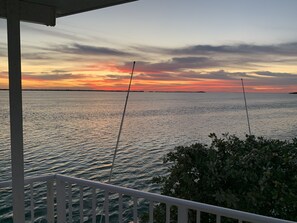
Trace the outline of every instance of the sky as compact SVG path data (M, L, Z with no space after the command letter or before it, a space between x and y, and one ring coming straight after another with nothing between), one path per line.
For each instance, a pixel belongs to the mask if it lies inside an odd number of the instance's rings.
M284 93L297 91L297 0L147 0L139 1L70 16L57 19L56 27L50 27L22 22L21 26L22 58L22 80L23 88L32 89L77 89L100 90L127 90L133 61L136 61L132 90L157 91L195 91L218 92L241 92L241 77L244 81L246 92L277 92ZM8 88L7 41L6 20L0 18L0 88Z

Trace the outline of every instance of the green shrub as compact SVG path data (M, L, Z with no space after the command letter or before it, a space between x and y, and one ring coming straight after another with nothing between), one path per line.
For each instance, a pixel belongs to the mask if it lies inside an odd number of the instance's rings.
M291 220L297 220L297 138L288 141L284 141L248 135L242 140L233 135L224 134L222 138L218 138L215 134L209 134L212 141L210 146L199 143L184 147L182 146L176 147L174 151L167 154L163 162L170 164L168 168L168 175L154 178L154 182L161 184L161 193L170 196L245 211L273 217ZM155 214L158 222L164 222L164 208L159 205L155 210ZM193 214L190 213L190 222Z

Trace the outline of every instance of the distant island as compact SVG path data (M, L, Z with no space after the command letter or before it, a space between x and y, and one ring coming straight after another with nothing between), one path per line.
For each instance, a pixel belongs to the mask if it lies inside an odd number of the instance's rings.
M146 91L144 92L159 93L207 93L204 91Z
M127 92L127 90L97 90L79 89L23 89L23 91L66 91L83 92ZM141 92L158 93L207 93L204 91L149 91L137 90L133 90L129 92ZM8 89L0 89L0 91L8 91Z
M288 94L297 94L297 92L291 92Z

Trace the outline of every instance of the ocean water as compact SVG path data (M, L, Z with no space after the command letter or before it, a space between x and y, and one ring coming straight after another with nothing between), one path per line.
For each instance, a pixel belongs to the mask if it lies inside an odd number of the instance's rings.
M101 181L107 181L124 105L126 94L118 92L57 92L39 91L33 92L25 91L23 95L25 176L33 176L52 173L59 173L82 178ZM197 142L209 143L208 133L220 135L227 132L243 138L248 131L243 95L238 93L136 93L132 92L130 96L112 180L112 184L153 192L159 192L159 187L151 182L152 177L165 173L165 167L162 163L163 156L179 145L187 145ZM252 134L269 138L290 139L297 136L297 95L283 94L265 94L247 93L247 100ZM11 174L10 151L9 112L8 92L0 90L0 181L9 180ZM2 192L0 188L0 222L7 222L11 217L11 208L9 191Z

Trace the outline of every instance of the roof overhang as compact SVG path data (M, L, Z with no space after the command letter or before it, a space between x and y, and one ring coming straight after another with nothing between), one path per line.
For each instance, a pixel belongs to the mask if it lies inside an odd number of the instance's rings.
M56 22L56 18L75 14L92 10L103 8L135 1L138 0L19 0L20 14L20 20L23 21L35 23L42 24L50 26L55 26ZM7 9L6 4L8 0L0 0L0 17L5 18L7 17Z

